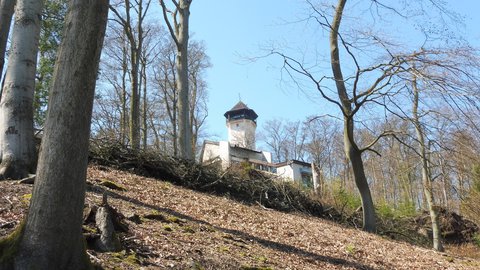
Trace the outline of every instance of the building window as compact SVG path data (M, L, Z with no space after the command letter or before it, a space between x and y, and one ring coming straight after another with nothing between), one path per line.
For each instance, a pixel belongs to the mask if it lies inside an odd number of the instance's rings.
M313 187L312 174L310 173L302 172L301 175L301 183L304 187L308 188L312 188Z

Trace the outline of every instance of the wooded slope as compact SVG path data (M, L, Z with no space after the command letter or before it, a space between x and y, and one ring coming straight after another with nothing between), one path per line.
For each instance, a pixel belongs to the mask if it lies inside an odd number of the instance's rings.
M164 182L103 167L90 167L88 173L89 188L86 204L97 205L101 203L104 190L109 196L108 202L119 212L132 220L136 219L134 214L138 215L138 223L125 219L130 231L121 234L122 243L126 246L126 251L115 253L99 253L89 250L91 260L100 264L107 269L173 269L480 269L480 261L472 259L460 258L407 244L384 239L379 236L341 226L330 221L298 214L288 214L266 209L260 206L247 206L223 197L209 195L189 190ZM14 229L10 222L17 224L25 211L32 187L14 182L2 181L0 187L0 238ZM126 191L114 190L98 185L104 181L112 181L124 187Z

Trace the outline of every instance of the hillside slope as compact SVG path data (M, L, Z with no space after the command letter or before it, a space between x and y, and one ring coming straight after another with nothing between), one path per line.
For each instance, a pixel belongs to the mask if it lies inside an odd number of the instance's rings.
M343 227L329 221L298 214L287 214L267 209L260 206L247 206L225 198L196 192L172 185L172 184L99 166L89 168L88 174L89 190L86 203L90 205L101 203L104 191L109 195L109 203L118 211L127 217L140 216L139 224L128 220L129 231L120 235L127 250L119 253L99 253L89 250L91 260L100 264L107 269L480 269L480 261L458 257L384 239L378 236ZM24 214L31 190L31 186L3 180L0 184L0 237L6 235ZM126 188L126 191L111 190L97 185L106 180L114 182Z

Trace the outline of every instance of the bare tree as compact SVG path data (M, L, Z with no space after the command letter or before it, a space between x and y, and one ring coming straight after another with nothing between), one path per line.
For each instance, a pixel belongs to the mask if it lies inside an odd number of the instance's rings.
M179 132L179 145L181 158L193 160L192 143L192 133L189 110L190 105L189 98L189 74L188 70L189 66L188 61L189 26L190 6L193 0L171 0L174 6L173 9L169 9L163 0L159 0L162 7L164 19L166 23L177 50L176 61L175 67L177 76L176 81L176 88L178 92L178 106L179 112L178 116ZM170 13L171 18L168 17Z
M313 83L323 99L329 102L340 111L343 122L344 152L350 163L356 185L361 195L364 224L364 229L368 231L375 231L375 213L373 200L365 170L364 158L370 156L365 153L381 154L374 147L384 137L397 134L392 130L376 130L367 127L372 124L366 115L378 115L379 111L385 113L384 121L388 120L386 114L405 115L404 107L401 103L405 96L406 84L410 81L409 77L412 71L410 63L418 61L425 55L424 48L428 45L438 45L444 36L442 32L428 32L423 26L419 27L425 33L426 41L422 43L403 45L394 41L391 37L385 38L372 27L377 25L376 20L388 21L386 14L395 16L406 21L415 19L415 15L403 14L405 6L401 3L382 3L378 1L367 1L359 3L354 10L345 9L347 0L339 0L332 11L330 5L314 5L311 1L307 1L312 11L308 19L316 23L329 33L330 61L330 66L333 76L328 76L306 64L275 50L272 52L284 58L284 68L292 78L299 74ZM357 10L370 11L372 28L366 31L351 26L349 30L342 30L340 26L343 20L351 17L343 13ZM444 4L437 1L424 1L434 7L430 10L438 11L436 16L452 15L451 19L457 19L451 13L445 13ZM423 3L418 3L420 14L425 14L430 12ZM358 132L358 126L368 128L370 136L365 136ZM415 51L418 44L422 49ZM328 82L333 80L334 88ZM365 3L364 7L358 6Z
M140 149L140 143L140 90L141 86L139 82L141 78L141 70L140 66L143 46L143 42L145 37L144 28L144 21L150 6L151 0L145 0L135 1L136 5L132 5L129 0L125 0L110 6L110 8L115 16L114 20L122 27L128 43L130 70L131 93L130 100L130 104L129 135L130 143L133 149ZM134 23L133 12L136 12L136 29ZM123 7L125 13L121 14L118 8Z
M155 63L154 74L154 79L155 85L158 89L158 96L162 104L156 106L156 115L164 114L168 120L161 125L157 121L156 130L164 130L164 134L169 138L165 138L169 145L174 156L177 156L179 149L178 145L179 133L179 109L178 105L179 99L179 92L174 83L178 80L176 65L177 52L174 44L170 41L161 49L163 57L159 57ZM207 88L207 84L204 79L205 70L211 66L209 58L206 54L204 45L200 42L192 41L189 45L189 71L190 103L189 116L191 124L192 140L191 144L193 153L195 152L198 139L202 134L202 128L204 125L208 111L206 102L208 97Z
M430 170L428 153L426 144L425 139L425 134L424 129L421 123L418 109L419 103L419 91L415 74L412 82L413 96L412 121L414 125L416 133L418 143L419 155L421 159L421 165L423 189L428 208L430 214L432 225L433 245L434 249L439 251L443 251L440 227L439 228L438 212L434 205L435 204L433 192L432 187L432 178Z
M288 158L283 155L286 151L283 150L285 144L284 143L287 139L283 125L282 121L278 119L271 120L267 120L262 128L263 130L261 136L263 140L266 144L269 149L273 154L272 158L274 162L279 162Z
M197 152L197 147L202 130L208 115L207 103L208 97L207 88L207 84L203 77L206 70L211 67L210 59L206 53L205 45L201 42L194 42L189 43L190 48L189 63L190 97L190 118L192 138L192 151L195 155Z
M285 121L278 119L271 120L268 120L263 127L262 137L268 147L273 153L273 159L277 162L288 160L305 160L307 152L307 134L305 125L300 121Z
M160 98L162 101L163 108L166 112L169 122L169 129L165 131L170 135L172 146L172 154L177 157L178 155L178 92L175 86L175 83L177 79L177 74L175 66L176 52L173 43L167 43L166 45L162 50L162 54L164 57L159 59L158 63L155 65L154 80L156 83L159 90Z

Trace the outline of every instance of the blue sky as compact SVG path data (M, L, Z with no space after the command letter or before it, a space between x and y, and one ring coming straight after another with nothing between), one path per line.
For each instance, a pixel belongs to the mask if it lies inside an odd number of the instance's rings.
M265 121L276 117L294 120L303 120L305 116L315 114L318 110L319 104L312 103L307 96L295 90L288 89L282 81L279 67L281 63L280 59L275 57L263 58L253 62L246 58L258 56L265 54L261 47L267 46L273 42L283 42L289 39L297 39L295 28L285 22L295 19L302 9L301 1L258 0L226 1L205 0L193 2L191 9L190 23L194 39L204 40L213 66L207 73L207 79L209 87L209 103L208 132L215 139L226 139L225 119L223 114L237 103L240 97L243 102L256 111L259 116L258 121L259 129Z
M208 132L212 139L225 140L227 136L223 114L238 102L239 98L259 114L258 129L268 120L278 118L289 120L304 120L307 116L328 113L328 105L320 100L312 88L304 93L300 92L283 77L280 69L282 62L278 57L262 58L252 62L248 58L264 55L265 51L261 49L273 43L299 50L315 50L328 53L327 40L320 32L317 37L313 31L302 22L290 23L304 17L306 7L304 1L298 0L194 0L191 8L190 27L194 39L204 41L213 66L207 73L209 97L209 117L207 118ZM476 0L449 0L450 7L465 16L466 27L464 31L469 34L471 42L477 47L480 43L480 22L477 14L480 10L480 2Z

